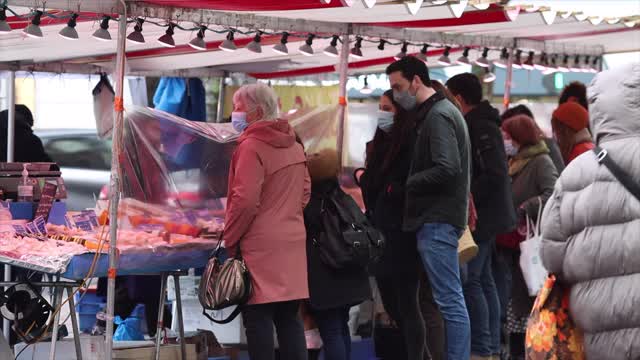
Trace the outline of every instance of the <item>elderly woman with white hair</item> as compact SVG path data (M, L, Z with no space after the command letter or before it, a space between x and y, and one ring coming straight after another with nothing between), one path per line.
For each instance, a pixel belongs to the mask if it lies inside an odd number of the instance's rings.
M252 276L253 294L242 312L251 360L273 360L275 355L273 329L275 325L282 360L306 360L307 354L303 325L298 313L300 300L309 298L307 274L306 239L303 210L310 198L310 181L306 165L306 159L302 145L297 142L293 129L286 120L278 119L277 95L271 88L263 84L254 84L241 87L234 95L233 128L242 133L230 167L225 233L225 246L233 256L239 250Z

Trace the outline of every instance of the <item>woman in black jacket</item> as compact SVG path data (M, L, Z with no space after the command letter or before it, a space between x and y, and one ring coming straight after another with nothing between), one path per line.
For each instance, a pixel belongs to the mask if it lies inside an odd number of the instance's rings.
M401 330L405 342L408 360L423 360L426 349L426 332L418 301L419 279L422 271L414 233L402 232L402 227L405 196L404 188L409 171L415 127L415 122L410 115L393 101L393 93L390 89L380 99L377 129L373 140L367 144L366 169L359 179L368 216L374 225L385 234L386 246L384 253L375 270L376 279L385 309Z
M312 183L312 195L309 203L304 210L304 216L307 235L307 257L309 292L309 302L311 313L315 319L323 342L324 358L334 360L349 360L351 351L351 335L348 325L350 308L371 298L371 292L367 269L363 267L353 267L337 270L325 264L322 260L314 239L325 230L322 223L322 213L324 209L324 200L340 186L338 182L339 163L336 151L332 149L325 149L316 154L309 155L307 164Z

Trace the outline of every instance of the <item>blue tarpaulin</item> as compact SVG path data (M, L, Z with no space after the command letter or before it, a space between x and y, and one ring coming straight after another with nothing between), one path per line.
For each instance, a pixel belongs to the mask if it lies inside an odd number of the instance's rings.
M153 101L156 109L161 110L180 117L187 120L207 122L206 112L205 91L203 83L199 78L184 78L164 77L161 78L156 90ZM176 164L183 167L198 166L200 163L200 155L202 152L202 143L186 144L180 154L175 159ZM170 130L166 130L163 137L175 135Z
M158 85L153 100L155 108L178 116L188 120L197 121L207 121L206 109L205 92L203 83L199 78L184 78L162 77Z

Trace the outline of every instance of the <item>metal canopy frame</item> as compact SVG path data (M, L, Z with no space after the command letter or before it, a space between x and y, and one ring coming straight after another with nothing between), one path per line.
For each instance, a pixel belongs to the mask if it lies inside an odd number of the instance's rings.
M103 13L121 13L125 6L129 17L147 17L161 19L177 19L181 21L221 26L231 28L243 28L257 30L268 30L333 35L346 35L390 39L419 43L462 46L467 47L513 48L542 52L601 56L604 52L604 46L585 47L581 46L550 44L544 41L495 36L480 36L457 34L448 34L439 32L356 24L300 19L294 19L260 15L249 13L236 13L218 10L185 8L152 4L142 1L96 0L50 0L44 1L22 0L11 0L11 4L16 6L31 7L35 4L61 10Z

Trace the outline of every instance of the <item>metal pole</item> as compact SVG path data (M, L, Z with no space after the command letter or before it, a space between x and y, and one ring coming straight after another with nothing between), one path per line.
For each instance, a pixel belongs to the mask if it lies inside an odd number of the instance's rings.
M76 312L73 288L69 287L68 286L67 291L69 297L68 300L68 304L70 311L71 316L72 328L74 338L74 342L76 353L76 360L82 360L82 355L80 339L80 335L77 316ZM64 288L61 288L61 291L64 292Z
M51 345L50 349L49 360L55 360L56 356L56 348L58 337L60 322L60 311L57 311L54 317L54 322L52 330ZM54 293L55 305L52 307L56 308L60 307L62 303L62 299L64 291L64 288L54 287Z
M187 360L186 349L185 337L184 330L184 325L182 303L181 295L180 280L179 281L180 274L173 274L175 288L175 292L177 311L178 325L180 344L181 352L181 356L182 354L181 360Z
M8 77L7 94L8 106L7 147L7 155L6 162L14 162L15 123L15 71L8 71ZM3 319L3 334L9 343L10 331L10 323L8 319ZM11 266L7 265L4 265L4 282L11 282Z
M507 63L506 74L504 94L503 102L504 110L508 110L510 103L511 89L513 72L513 68L514 48L510 49L509 57Z
M106 359L110 360L114 357L112 353L113 347L113 339L115 295L117 260L117 220L119 195L119 183L118 162L123 124L123 91L124 83L126 38L127 20L127 10L125 2L121 1L122 7L120 15L119 27L117 41L117 55L116 90L114 108L115 106L115 115L113 132L112 151L111 177L110 186L110 212L109 216L110 232L107 304L106 333Z
M226 87L225 82L227 78L227 72L225 72L224 75L219 78L218 99L217 106L217 114L215 122L218 123L222 123L223 121L224 114L225 92Z
M165 302L166 290L168 275L167 273L161 273L161 287L159 303L159 307L157 325L156 333L155 354L155 359L158 360L160 359L160 351L162 339L162 333L164 329L164 312ZM174 284L177 286L178 284Z
M339 74L340 83L339 86L339 105L341 106L339 114L339 119L337 133L337 150L340 170L342 170L343 162L344 133L347 105L347 93L346 86L347 82L350 46L349 41L349 34L342 36L342 48L340 53Z

